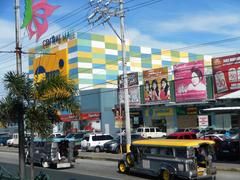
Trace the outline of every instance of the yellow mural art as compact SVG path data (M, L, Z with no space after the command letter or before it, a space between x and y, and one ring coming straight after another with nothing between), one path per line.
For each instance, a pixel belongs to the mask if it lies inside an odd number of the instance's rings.
M58 51L53 55L44 55L37 58L33 60L34 82L38 82L47 77L48 75L53 74L60 74L66 76L68 76L68 56L68 51L67 49L63 49L63 50Z

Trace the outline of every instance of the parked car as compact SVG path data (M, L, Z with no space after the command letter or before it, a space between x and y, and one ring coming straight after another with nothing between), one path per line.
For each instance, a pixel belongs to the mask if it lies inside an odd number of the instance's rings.
M120 153L121 149L120 148L120 139L121 137L119 136L114 139L108 142L104 143L104 147L103 147L105 152L118 153ZM144 139L141 135L137 134L131 134L131 140L133 141L141 139ZM126 135L122 136L122 151L125 152L126 152L126 136L124 136Z
M171 134L170 134L165 138L168 139L197 139L196 133L192 132L176 132Z
M104 143L111 141L114 138L111 135L107 134L87 134L87 136L86 134L81 142L81 148L82 150L91 151L99 152L103 150L103 147Z
M81 147L81 140L82 142L84 135L87 133L85 132L81 132L77 133L72 133L68 134L65 138L66 140L75 142L75 148L80 149Z
M1 134L0 137L0 146L4 146L7 145L7 139L8 141L11 137L10 138L9 134Z
M220 141L218 144L219 147L217 151L216 150L217 159L221 160L223 159L240 160L240 140L238 139L225 139L224 141Z
M166 136L166 132L161 131L161 129L157 127L139 127L138 129L137 127L136 134L138 134L145 138L160 138Z

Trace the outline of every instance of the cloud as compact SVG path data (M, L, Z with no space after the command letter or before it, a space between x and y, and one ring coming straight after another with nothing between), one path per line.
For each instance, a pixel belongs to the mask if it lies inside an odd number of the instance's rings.
M235 35L239 35L240 23L240 15L236 14L232 14L228 13L224 14L220 14L216 12L210 12L212 13L207 12L200 14L181 17L173 20L169 20L158 22L151 23L154 24L154 29L161 30L162 33L168 34L178 32L203 32L217 34L231 35L231 36Z

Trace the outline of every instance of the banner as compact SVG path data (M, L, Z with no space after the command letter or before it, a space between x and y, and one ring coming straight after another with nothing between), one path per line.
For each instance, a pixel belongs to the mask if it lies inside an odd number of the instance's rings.
M170 88L168 80L168 68L166 67L162 68L160 68L143 71L144 90L144 97L145 103L147 103L159 101L165 101L170 99Z
M115 105L115 107L113 111L114 112L115 120L115 128L124 128L125 126L124 122L125 118L125 114L124 105L121 105L121 109L119 105Z
M195 61L187 63L174 65L175 92L176 98L176 102L184 102L188 101L205 100L207 97L206 87L206 83L204 75L204 64L203 60L198 60L200 61Z
M240 90L240 54L236 54L236 55L227 56L215 58L212 59L213 73L214 77L215 91L215 96L218 97L228 94L235 91Z
M129 103L131 105L135 105L140 104L140 90L138 84L138 73L136 72L131 73L127 74L128 80L128 85ZM123 75L120 75L118 79L119 97L121 105L122 104L124 103L124 80Z

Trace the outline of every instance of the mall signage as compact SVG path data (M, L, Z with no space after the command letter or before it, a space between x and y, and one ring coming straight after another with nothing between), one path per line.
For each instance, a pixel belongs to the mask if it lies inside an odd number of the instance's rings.
M240 54L235 54L237 55L233 55L215 58L212 59L213 74L214 78L215 92L215 96L218 97L228 94L235 91L240 90Z
M54 34L51 38L43 40L42 44L43 48L47 48L51 46L52 45L60 44L64 42L66 42L70 40L75 39L75 33L70 31L68 32L66 32L62 34L55 35Z

